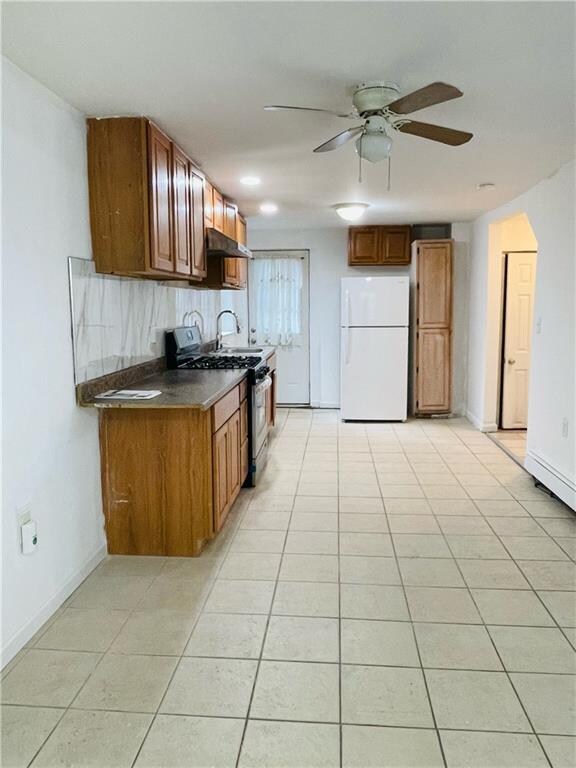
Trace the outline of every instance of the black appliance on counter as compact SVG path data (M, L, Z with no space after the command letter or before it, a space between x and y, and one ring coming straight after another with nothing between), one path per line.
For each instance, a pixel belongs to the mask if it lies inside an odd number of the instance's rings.
M263 355L253 354L240 355L229 352L225 349L209 351L209 345L203 345L199 326L185 326L166 332L165 337L167 368L183 370L247 370L249 387L248 402L248 411L249 471L243 486L255 486L258 473L265 467L268 451L268 425L266 416L265 397L266 390L271 386L270 370Z

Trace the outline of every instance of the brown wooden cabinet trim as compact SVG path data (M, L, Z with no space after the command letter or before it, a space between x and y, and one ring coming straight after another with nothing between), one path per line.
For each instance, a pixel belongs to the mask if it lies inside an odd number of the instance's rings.
M172 161L172 141L154 123L148 122L148 151L150 223L150 265L152 269L162 271L175 272L173 236L173 184ZM166 180L162 182L162 173L164 165ZM166 206L168 211L162 211Z
M396 266L409 265L411 260L410 241L410 225L366 225L364 226L350 227L348 233L348 266Z
M238 386L236 386L215 404L212 409L213 417L213 432L216 432L230 417L235 411L239 409L240 403L240 391Z
M414 413L424 415L449 413L451 409L452 391L452 328L453 282L452 272L453 240L416 241L413 246L416 254L416 295L415 299L416 325L414 352Z

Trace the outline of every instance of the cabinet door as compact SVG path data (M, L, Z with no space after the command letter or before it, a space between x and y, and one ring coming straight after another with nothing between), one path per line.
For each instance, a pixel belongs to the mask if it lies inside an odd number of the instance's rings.
M224 209L223 198L220 192L215 188L213 188L213 227L220 232L224 232Z
M432 242L423 243L417 246L417 318L419 328L439 328L451 326L452 306L452 242L440 241L436 243Z
M192 250L192 259L191 274L195 277L200 278L204 278L207 274L204 229L204 184L203 179L190 168L190 180L192 215L192 234L191 238Z
M209 181L205 179L204 184L204 217L205 225L208 229L214 227L213 204L213 188Z
M246 288L248 280L248 260L243 258L238 258L237 261L237 286L240 288Z
M248 403L246 398L241 402L240 411L240 442L244 443L248 436Z
M220 530L225 519L230 498L229 485L229 472L228 468L229 444L228 421L213 435L213 467L214 523L215 530Z
M438 413L450 411L451 403L450 381L451 377L451 331L447 329L424 329L420 328L417 338L416 375L416 413Z
M148 143L150 198L151 269L174 272L174 259L172 229L173 225L172 212L172 180L171 143L168 137L164 134L154 125L150 123L148 129Z
M241 484L240 455L240 412L236 411L232 417L227 421L228 437L228 443L227 447L228 451L228 475L229 503L232 504L239 492Z
M236 241L237 230L236 225L237 207L233 204L227 201L224 201L224 234Z
M241 471L241 484L245 481L248 473L249 465L249 443L247 439L241 444L241 457L240 461Z
M236 220L236 238L237 242L243 245L247 245L247 226L244 217L237 213Z
M173 145L172 158L173 197L174 208L173 217L175 271L179 274L186 275L191 275L192 219L189 168L189 162L187 158L177 147Z
M348 254L348 265L375 265L380 263L380 237L379 228L375 226L369 226L365 227L349 227Z
M410 227L382 227L381 251L382 257L382 263L386 265L405 265L409 264L411 260L410 241Z
M239 276L238 263L240 259L229 257L223 258L223 283L228 286L237 287L239 280Z

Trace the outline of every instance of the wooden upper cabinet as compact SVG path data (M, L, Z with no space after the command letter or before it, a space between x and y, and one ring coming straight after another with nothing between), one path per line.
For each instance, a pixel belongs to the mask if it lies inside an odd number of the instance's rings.
M383 226L376 225L372 226L349 227L348 254L348 265L353 266L387 266L408 265L410 261L410 226Z
M376 265L380 263L380 238L379 227L349 227L348 260L349 265Z
M386 265L406 265L410 263L410 227L405 226L399 227L383 227L381 230L381 236L382 262Z
M204 225L207 227L214 227L214 188L207 179L204 179Z
M237 287L239 275L239 267L238 263L242 259L229 257L225 257L223 260L223 283L225 287Z
M174 258L175 272L182 275L190 275L192 264L192 201L191 196L189 159L174 145L172 151L172 165L174 208Z
M149 122L148 129L148 149L150 184L150 227L151 243L150 256L152 269L170 272L174 272L175 266L172 231L173 227L172 148L170 139L153 124Z
M220 232L224 233L224 203L222 194L213 186L213 227Z
M224 201L224 234L234 240L236 240L237 232L236 220L237 214L237 206L228 201Z
M420 328L441 328L450 326L452 313L452 241L429 241L418 244L416 248L418 279L418 324Z
M204 181L202 177L196 173L194 167L190 165L189 169L192 222L192 234L191 238L192 248L192 254L191 275L197 279L201 279L205 277L207 273L204 228L205 223L204 210Z
M239 213L237 213L236 220L236 238L237 242L243 245L247 245L247 228L246 221L243 216Z

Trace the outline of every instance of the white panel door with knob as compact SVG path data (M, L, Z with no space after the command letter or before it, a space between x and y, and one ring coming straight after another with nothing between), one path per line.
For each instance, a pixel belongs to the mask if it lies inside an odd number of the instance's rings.
M504 328L501 425L503 429L523 429L527 428L528 410L528 388L530 365L530 355L536 267L536 252L507 253Z

